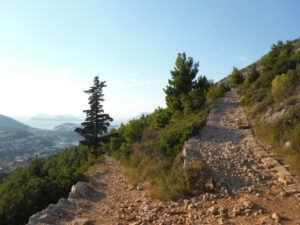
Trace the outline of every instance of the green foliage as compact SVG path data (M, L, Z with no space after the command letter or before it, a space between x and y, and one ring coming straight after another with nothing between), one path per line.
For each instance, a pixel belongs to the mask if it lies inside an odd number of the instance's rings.
M275 77L272 82L272 87L271 92L275 100L276 101L278 102L283 100L287 97L289 96L290 92L290 82L288 77L286 74L282 74Z
M297 66L295 65L300 62L299 53L300 52L295 52L294 49L293 45L291 41L287 41L285 44L281 41L280 41L276 44L278 45L273 45L270 52L263 58L261 63L264 67L264 70L267 71L271 72L273 74L279 74L286 73L289 69L293 69Z
M181 103L182 101L183 111L185 115L190 113L196 109L198 109L205 105L205 95L207 91L212 84L212 82L207 80L208 79L204 76L200 76L194 84L193 89L187 94L182 94L180 97Z
M143 118L133 120L130 121L127 126L125 126L124 132L123 136L128 143L132 143L140 140L142 136L143 132L143 131L147 125L147 121L148 120L144 119L146 117L141 117Z
M199 63L195 63L192 57L187 58L185 53L181 53L183 54L178 54L175 64L174 70L171 71L172 79L168 80L169 85L164 89L166 96L166 101L169 111L173 113L179 112L183 112L186 114L204 105L205 101L204 95L207 90L212 84L212 82L207 80L206 76L201 76L196 79Z
M280 42L276 45L273 45L271 51L259 62L256 64L263 66L263 70L259 71L259 75L253 76L259 78L255 79L251 79L251 76L249 77L250 85L247 84L247 87L243 87L239 94L243 94L242 103L247 106L255 106L258 102L264 107L258 106L254 107L253 115L258 115L269 107L274 104L273 100L272 87L272 82L279 83L274 86L281 86L282 88L276 90L281 90L282 90L283 96L288 97L294 94L300 79L300 52L295 50L294 45L290 42L282 43L284 42ZM281 74L286 74L285 83L289 85L285 89L283 86L285 85L277 85L281 82L274 81L275 77ZM277 95L275 90L274 94L276 95L275 99L277 103L278 102L283 99L280 95L281 94ZM283 89L284 89L288 92L284 92ZM253 83L252 80L256 80ZM283 81L280 83L284 83Z
M0 185L3 181L9 174L8 174L4 172L0 172Z
M153 116L154 122L153 127L158 130L159 129L164 128L169 122L171 118L171 114L170 110L166 109L164 109L159 107L154 111Z
M0 225L16 225L25 224L28 220L29 216L47 207L51 203L56 203L60 197L67 197L71 187L74 184L79 180L86 180L84 172L88 167L100 159L90 161L89 156L90 149L81 146L70 149L45 159L35 159L30 166L18 169L4 180L3 184L0 185Z
M240 94L244 92L244 90L248 89L251 85L251 83L249 79L248 79L244 80L244 81L240 86L239 84L238 90L239 95Z
M257 70L255 64L252 68L251 73L250 71L249 76L248 78L249 82L255 82L260 76L260 74Z
M225 91L227 90L222 86L218 86L214 85L216 86L211 86L208 90L208 91L205 96L208 103L213 102L217 99L223 96Z
M194 61L192 57L187 58L185 53L179 53L177 58L175 64L174 70L171 71L172 79L169 79L168 82L169 84L164 90L166 94L166 101L169 108L173 111L179 111L183 110L182 102L180 100L180 96L183 95L187 95L192 89L194 80L198 72L198 69L199 63L194 63Z
M168 158L174 159L179 152L181 151L184 141L193 136L197 134L201 128L205 125L208 112L206 111L199 111L201 112L189 114L185 116L181 119L175 120L163 129L157 132L157 138L154 145L154 150L162 154Z
M235 67L233 67L233 69L230 75L229 74L230 78L229 81L231 85L231 86L236 87L241 84L243 83L244 79L244 78L240 70L239 70Z
M107 86L105 81L100 82L98 75L94 79L94 84L89 89L84 91L85 93L89 94L89 101L90 109L82 111L86 113L86 117L85 122L82 123L82 128L77 128L74 130L84 137L84 140L80 143L90 146L94 148L95 153L97 152L96 150L99 146L100 141L101 141L104 134L106 134L111 121L114 121L109 115L104 113L103 107L101 103L104 99L103 88Z
M256 64L263 68L259 70L259 75L253 75L256 79L249 77L249 82L243 84L239 86L240 94L243 94L241 104L247 106L249 115L252 116L254 122L256 135L265 143L273 147L272 149L289 164L294 171L300 175L300 125L300 105L298 104L300 99L300 52L295 50L297 43L288 41L287 43L280 42L272 46L271 51L258 62ZM274 119L270 122L262 122L269 114L281 111L285 109L286 113ZM300 42L298 39L298 46Z

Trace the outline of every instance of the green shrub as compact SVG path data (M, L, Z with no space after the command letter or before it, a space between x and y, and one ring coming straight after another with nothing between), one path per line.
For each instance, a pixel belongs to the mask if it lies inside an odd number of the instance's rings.
M290 91L291 87L290 86L290 82L288 77L286 74L282 74L275 77L272 82L272 87L271 92L275 100L275 101L279 102L283 100L289 96L290 95Z
M154 122L153 127L158 130L166 126L169 122L171 118L172 114L169 109L165 109L158 107L154 112L152 116L154 120Z
M251 83L249 79L246 79L238 88L238 93L241 94L247 89L250 87Z
M229 78L230 76L229 81L232 87L236 87L243 83L244 82L244 78L240 70L239 70L235 67L234 66L233 70L229 76Z
M47 207L51 203L56 203L60 197L67 197L71 187L74 184L79 180L87 180L85 173L86 169L91 165L104 159L102 157L96 158L89 158L90 149L81 146L75 148L69 149L56 155L50 157L46 159L36 159L31 162L30 166L18 169L9 176L4 181L0 186L0 225L8 225L6 224L14 225L25 224L30 216L39 211Z
M224 96L224 92L225 92L224 88L221 86L215 86L217 85L210 87L207 92L205 97L206 97L207 104L208 103L210 103L215 101L223 96Z

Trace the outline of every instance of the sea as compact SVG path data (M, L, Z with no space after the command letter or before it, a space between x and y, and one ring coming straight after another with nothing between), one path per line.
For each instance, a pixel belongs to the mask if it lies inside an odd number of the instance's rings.
M81 124L84 121L76 120L65 120L67 121L61 120L57 120L59 121L53 120L33 120L27 117L13 117L13 118L22 123L31 127L36 128L51 130L55 129L53 128L55 127L62 124L67 123Z
M14 116L12 118L24 124L34 128L38 128L43 129L52 130L57 126L66 123L72 123L80 125L83 121L84 120L71 120L69 119L65 121L63 120L33 120L29 117L21 116ZM125 123L129 120L123 119L125 120L118 120L113 122L110 127L111 129L114 128L119 128L121 123Z

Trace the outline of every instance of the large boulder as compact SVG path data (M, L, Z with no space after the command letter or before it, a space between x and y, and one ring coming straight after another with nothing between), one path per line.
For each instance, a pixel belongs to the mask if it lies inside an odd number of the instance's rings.
M83 199L87 200L94 201L94 202L100 200L104 195L98 192L93 188L92 189L91 185L85 182L78 182L72 186L71 191L69 194L69 200L74 200Z
M183 152L184 162L184 166L190 165L191 164L196 161L200 161L200 153L198 149L199 140L195 138L190 138L189 140L184 143Z

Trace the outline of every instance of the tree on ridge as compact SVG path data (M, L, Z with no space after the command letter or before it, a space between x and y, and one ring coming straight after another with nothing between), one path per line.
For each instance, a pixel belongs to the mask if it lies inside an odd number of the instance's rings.
M104 113L103 105L100 103L104 101L103 87L106 87L106 81L100 81L98 75L94 79L94 85L89 88L90 89L83 91L89 95L89 102L90 108L82 112L86 113L86 117L85 121L81 124L83 128L76 128L75 131L85 138L81 143L88 146L92 147L94 151L95 155L97 155L97 150L99 146L100 142L103 137L107 132L108 128L113 120L108 114Z

